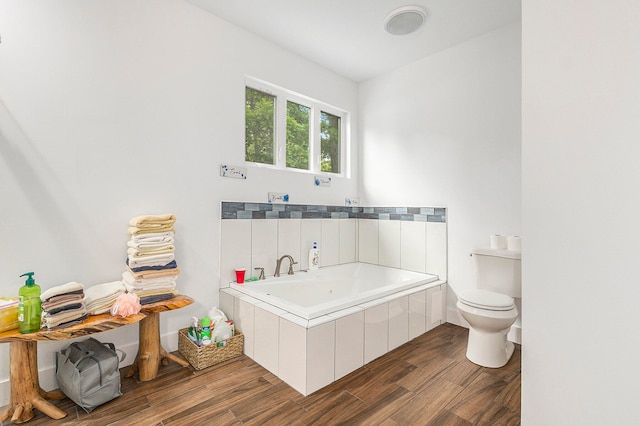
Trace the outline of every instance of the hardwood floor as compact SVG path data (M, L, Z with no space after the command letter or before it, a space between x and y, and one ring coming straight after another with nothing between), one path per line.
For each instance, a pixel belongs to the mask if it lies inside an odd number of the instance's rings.
M173 363L161 368L159 376L154 381L142 383L133 378L123 378L121 385L123 396L100 407L88 414L67 399L53 402L69 414L66 418L54 421L39 413L27 424L36 425L332 425L520 425L520 375L521 351L518 345L510 362L502 369L490 369L477 366L465 358L467 330L450 324L445 324L375 360L345 377L305 398L245 355L198 372Z

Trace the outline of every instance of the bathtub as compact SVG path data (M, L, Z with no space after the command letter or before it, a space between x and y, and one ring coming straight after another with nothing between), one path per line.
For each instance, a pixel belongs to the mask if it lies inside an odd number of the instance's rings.
M235 323L237 329L245 335L243 353L305 396L325 386L446 321L446 282L433 275L362 263L350 263L307 272L297 270L295 274L240 284L230 283L229 287L220 289L220 306Z
M277 307L304 319L309 320L347 308L377 299L421 285L437 281L438 277L434 275L363 263L351 263L327 267L312 271L298 271L293 275L283 275L241 284L232 283L231 288L261 301Z

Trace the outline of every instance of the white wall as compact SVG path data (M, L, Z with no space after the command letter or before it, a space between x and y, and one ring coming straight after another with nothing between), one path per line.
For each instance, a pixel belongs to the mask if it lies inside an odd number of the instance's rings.
M363 83L360 88L361 166L361 203L368 205L414 205L446 206L448 215L449 270L448 281L454 291L474 286L469 254L472 247L488 245L491 233L520 234L520 158L521 148L520 23L515 23ZM449 315L456 314L455 296L449 295Z
M249 75L283 86L352 112L351 138L354 142L350 166L357 177L357 85L235 27L198 8L180 0L155 0L39 1L3 0L0 4L0 192L0 295L15 295L24 281L17 276L31 270L44 289L73 280L89 285L120 278L125 264L128 219L140 214L176 213L176 259L183 272L178 280L178 290L197 299L195 305L161 316L161 331L169 341L164 344L169 351L177 348L177 329L186 326L191 315L202 315L218 302L220 221L220 200L266 201L268 191L289 192L293 203L344 204L344 197L358 194L355 179L334 178L330 188L313 186L313 176L251 168L247 181L219 177L219 164L244 164L244 76ZM131 326L99 336L135 351L137 327ZM8 345L0 345L0 407L8 402ZM62 344L44 342L39 345L40 368L53 365L53 351ZM40 376L44 388L52 386L52 371Z
M640 180L640 27L638 23L640 4L636 1L524 1L523 15L523 231L525 238L523 257L523 286L522 425L621 425L640 424L637 401L640 390L638 359L640 328L640 291L638 265L640 254L639 184Z

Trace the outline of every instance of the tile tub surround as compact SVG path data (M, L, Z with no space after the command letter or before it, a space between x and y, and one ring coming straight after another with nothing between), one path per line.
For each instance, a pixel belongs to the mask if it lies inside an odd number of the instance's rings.
M220 278L220 287L225 288L235 279L234 270L238 267L246 268L250 275L257 276L258 272L254 268L263 267L267 276L273 276L276 260L284 254L292 255L297 263L293 270L308 270L308 251L314 242L318 242L320 250L320 266L324 267L358 261L437 275L446 282L447 272L447 228L445 208L420 207L357 207L231 202L222 202ZM288 267L286 260L284 267Z
M222 202L220 307L245 335L245 353L302 394L308 395L446 321L447 233L446 212L445 208L415 207L359 207ZM438 280L308 320L230 288L236 267L245 267L257 276L256 267L263 267L267 277L274 275L275 260L287 253L298 262L294 267L296 271L308 269L308 249L317 241L320 249L320 267L360 262L437 275ZM285 260L282 271L289 266Z
M309 320L304 319L230 288L220 289L220 306L245 335L244 353L302 394L306 396L316 391L394 349L445 322L446 283L439 280Z

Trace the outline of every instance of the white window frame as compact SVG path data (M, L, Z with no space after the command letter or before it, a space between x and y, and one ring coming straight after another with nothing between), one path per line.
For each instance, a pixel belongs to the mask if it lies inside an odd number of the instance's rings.
M245 152L245 163L251 166L260 167L304 173L323 174L335 176L348 176L347 169L348 165L347 156L349 142L348 138L349 118L349 113L339 108L252 77L245 77L245 83L246 87L266 93L275 97L275 122L274 165L247 161ZM310 108L310 139L309 143L310 151L309 170L286 167L286 128L287 100ZM321 111L340 117L341 128L340 133L340 173L326 172L321 171L321 141L320 128Z

